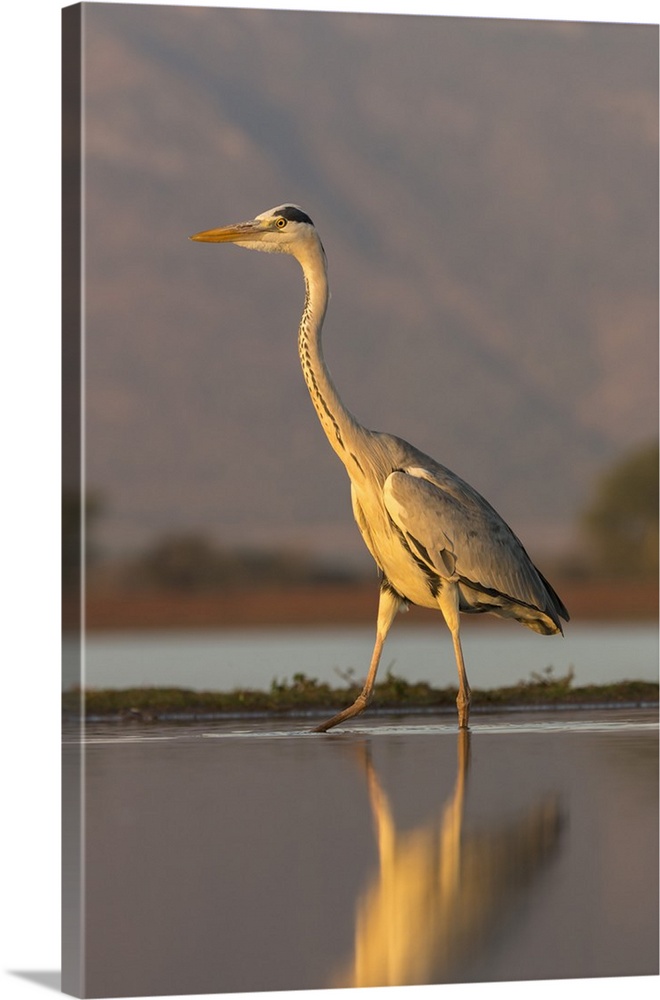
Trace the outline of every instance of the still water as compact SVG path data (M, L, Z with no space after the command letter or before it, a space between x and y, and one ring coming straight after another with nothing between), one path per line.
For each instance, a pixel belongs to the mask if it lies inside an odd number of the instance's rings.
M373 645L373 629L367 626L350 628L268 629L90 635L85 642L84 684L90 687L122 687L142 685L182 686L197 689L269 688L274 679L289 680L298 672L341 687L340 673L353 670L357 679L365 677ZM551 666L556 676L564 676L571 667L575 671L575 685L628 680L658 680L658 631L655 625L570 624L565 637L542 637L507 622L487 626L469 625L461 631L471 687L485 689L517 683ZM409 681L427 681L438 688L456 683L454 654L448 630L438 620L438 627L394 627L387 640L379 673L383 677L388 667ZM78 681L76 660L65 652L63 678L65 689Z
M466 737L443 718L370 720L319 737L285 723L89 726L81 749L75 729L64 734L65 788L84 754L86 995L99 997L413 984L655 975L658 971L658 801L657 712L619 710L606 713L479 717Z

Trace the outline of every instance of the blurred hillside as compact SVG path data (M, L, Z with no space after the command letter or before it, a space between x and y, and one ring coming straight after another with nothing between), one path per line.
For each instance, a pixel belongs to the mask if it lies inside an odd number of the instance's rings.
M144 547L163 535L191 530L236 545L291 546L369 566L352 520L345 474L323 438L298 368L295 338L304 289L294 262L186 240L196 230L249 217L286 199L301 203L316 222L328 253L333 294L325 330L326 356L347 405L364 424L404 436L473 483L513 526L532 555L568 547L577 517L602 469L657 431L657 30L651 27L93 4L85 7L86 321L87 484L106 502L98 549L108 556Z

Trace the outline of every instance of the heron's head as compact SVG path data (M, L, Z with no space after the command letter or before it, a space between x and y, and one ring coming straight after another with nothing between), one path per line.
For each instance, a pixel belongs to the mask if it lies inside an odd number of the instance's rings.
M288 253L299 259L313 247L322 247L312 220L298 205L285 204L268 210L252 220L198 233L190 237L193 241L218 243L231 242L247 248L262 251Z

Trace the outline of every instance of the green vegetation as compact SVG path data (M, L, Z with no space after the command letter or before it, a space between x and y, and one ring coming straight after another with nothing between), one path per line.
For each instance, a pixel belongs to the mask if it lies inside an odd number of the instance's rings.
M659 498L658 477L659 455L658 442L654 442L625 457L605 474L597 486L592 504L583 516L582 523L589 542L594 570L606 577L625 577L658 578L658 516Z
M305 553L287 549L263 550L221 547L202 534L178 533L161 538L145 551L135 557L124 570L126 582L183 593L197 592L245 584L286 584L323 582L346 579L347 574L334 567L325 565Z
M103 512L103 506L99 494L91 493L82 498L76 490L63 489L61 501L61 540L62 562L62 584L64 589L74 589L79 585L81 565L81 542L84 522L87 545L85 556L87 568L91 565L98 556L96 547L91 539L97 520Z
M170 718L180 716L206 718L217 715L250 714L305 714L318 711L330 711L346 705L359 693L360 687L348 676L349 687L336 689L298 672L291 681L274 680L269 691L236 690L231 692L199 692L183 688L156 688L144 687L114 690L71 690L63 694L63 707L66 715L79 716L82 700L86 716L121 720ZM500 709L507 707L542 706L640 704L657 703L659 691L657 682L627 681L614 684L573 687L573 671L562 677L555 677L550 667L541 675L535 674L513 686L484 691L473 690L473 707ZM412 683L390 672L376 685L373 708L384 710L455 709L456 688L435 689L425 682Z

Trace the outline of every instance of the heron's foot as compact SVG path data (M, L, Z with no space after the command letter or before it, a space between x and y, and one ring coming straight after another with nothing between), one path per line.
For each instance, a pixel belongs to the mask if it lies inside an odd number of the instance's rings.
M366 708L371 700L371 695L366 695L363 691L351 706L343 710L325 722L314 728L311 732L320 733L325 732L350 718L354 717L362 713Z

